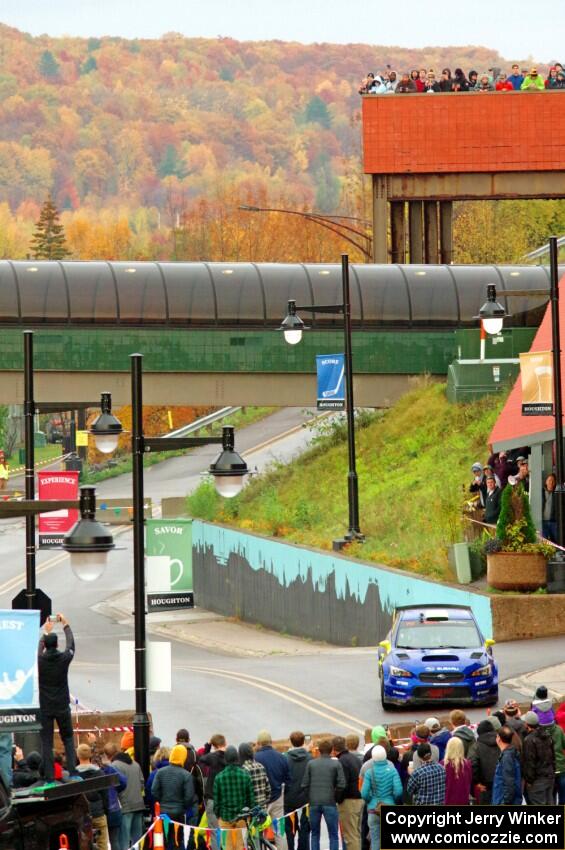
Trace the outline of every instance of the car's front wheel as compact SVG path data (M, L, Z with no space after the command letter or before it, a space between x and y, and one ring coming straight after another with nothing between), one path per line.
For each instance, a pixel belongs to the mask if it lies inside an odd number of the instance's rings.
M381 675L380 696L382 708L390 710L394 706L386 699L385 694L384 679L384 675Z

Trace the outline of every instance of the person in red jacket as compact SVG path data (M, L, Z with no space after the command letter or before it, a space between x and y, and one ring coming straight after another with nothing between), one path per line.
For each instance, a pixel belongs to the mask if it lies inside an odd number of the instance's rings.
M503 72L501 72L498 77L495 87L495 91L513 91L514 89L512 83L508 80L507 75Z

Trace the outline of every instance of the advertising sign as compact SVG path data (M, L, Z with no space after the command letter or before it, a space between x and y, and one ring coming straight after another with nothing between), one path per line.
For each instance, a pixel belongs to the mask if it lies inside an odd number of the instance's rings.
M79 519L79 509L63 509L45 514L40 514L38 527L39 535L39 548L54 548L61 547L65 535ZM38 483L38 499L43 500L53 499L72 500L79 498L79 475L78 471L60 472L54 472L42 471L37 473Z
M553 356L551 350L550 351L520 353L520 362L522 393L522 416L553 415Z
M192 572L192 521L188 519L174 519L168 520L147 519L146 524L146 584L148 608L149 612L190 608L194 607Z
M148 690L154 692L172 692L172 676L171 643L164 641L148 641L146 645L146 677ZM136 686L135 679L135 641L121 641L119 643L120 673L120 690L127 691L134 691Z
M317 371L317 409L322 410L343 410L345 406L345 361L344 354L335 354L331 355L316 355Z
M40 614L38 610L0 610L0 732L9 731L28 731L35 728L40 728L37 653Z

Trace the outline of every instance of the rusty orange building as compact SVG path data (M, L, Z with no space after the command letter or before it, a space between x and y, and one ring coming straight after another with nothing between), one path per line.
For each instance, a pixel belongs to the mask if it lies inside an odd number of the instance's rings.
M565 198L565 90L536 92L446 93L365 95L362 103L364 158L364 172L372 175L373 201L373 262L451 263L452 259L452 205L456 200Z

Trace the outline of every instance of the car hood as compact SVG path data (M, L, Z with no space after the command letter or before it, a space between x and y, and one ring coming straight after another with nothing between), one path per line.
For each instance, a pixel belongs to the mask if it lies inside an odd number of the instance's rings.
M407 668L415 667L419 670L440 671L444 672L455 671L459 672L468 667L472 670L486 665L491 659L484 649L478 648L454 649L406 649L394 648L389 659L397 666Z

